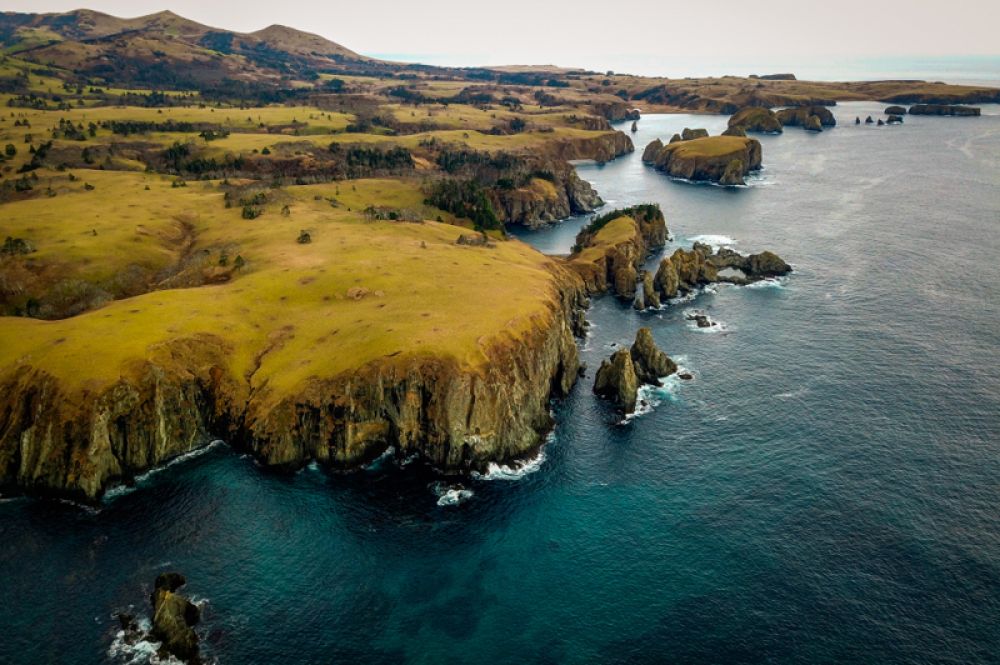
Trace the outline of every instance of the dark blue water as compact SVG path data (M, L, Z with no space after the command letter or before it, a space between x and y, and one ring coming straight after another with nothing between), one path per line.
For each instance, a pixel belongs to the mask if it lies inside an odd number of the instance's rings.
M643 117L635 155L604 165L579 168L615 206L650 200L661 203L678 245L702 235L744 251L774 250L796 267L783 285L760 288L726 287L656 313L636 313L609 298L597 299L589 315L595 326L582 354L591 368L643 325L696 379L649 395L659 405L624 426L590 391L592 371L557 409L558 426L539 469L516 480L474 480L472 497L456 506L437 506L433 473L413 465L338 476L310 468L291 477L264 472L222 446L156 474L94 513L68 505L22 500L0 502L0 663L107 663L115 632L114 610L143 605L155 573L176 568L188 575L190 592L206 600L205 647L221 663L975 663L1000 662L1000 288L1000 108L979 119L907 117L905 126L879 129L847 124L883 107L846 103L836 108L841 127L816 135L797 130L763 139L765 170L747 189L731 190L674 182L640 165L641 147L687 125L721 129L724 118L679 116ZM546 251L565 252L583 219L527 236ZM704 309L724 325L711 334L691 327L683 313L689 308Z

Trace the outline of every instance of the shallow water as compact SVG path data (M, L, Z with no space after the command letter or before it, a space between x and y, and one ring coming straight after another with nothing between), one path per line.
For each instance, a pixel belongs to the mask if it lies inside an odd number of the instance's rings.
M608 298L595 300L583 356L592 371L556 410L558 426L542 462L522 473L464 482L473 495L440 506L441 480L415 462L401 470L384 463L357 474L331 475L312 467L290 477L268 473L222 446L153 475L95 512L61 504L16 499L0 503L0 571L4 579L0 663L106 663L116 627L111 612L133 604L142 610L154 574L176 567L205 605L207 649L221 663L307 662L630 663L988 663L1000 652L1000 305L996 257L1000 254L1000 108L979 119L907 117L903 127L854 127L854 117L880 113L882 105L844 104L835 108L840 127L815 135L795 129L762 138L765 168L748 188L735 190L672 181L639 162L643 145L691 125L721 131L724 117L652 116L640 119L636 154L602 166L579 167L612 205L661 202L677 246L703 239L745 251L774 250L796 267L787 280L754 288L722 287L661 311L638 314ZM696 376L650 393L655 408L625 424L590 393L593 369L642 325L650 325L659 344ZM547 251L566 252L584 218L521 236ZM708 334L684 318L692 308L723 324Z

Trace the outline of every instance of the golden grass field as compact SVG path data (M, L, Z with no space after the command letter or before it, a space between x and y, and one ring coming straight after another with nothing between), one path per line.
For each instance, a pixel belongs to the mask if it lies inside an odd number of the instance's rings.
M247 264L226 284L155 291L115 302L69 319L50 321L13 317L0 317L0 366L29 364L58 376L69 386L96 390L116 380L131 362L146 357L159 343L207 332L221 336L233 348L232 369L239 376L249 375L260 352L280 338L284 345L267 355L253 379L281 392L293 389L311 376L329 377L387 356L435 355L453 357L473 368L483 361L483 346L500 333L516 337L530 328L534 318L545 317L556 294L550 260L519 241L502 242L491 248L455 245L462 229L446 223L368 222L358 209L373 203L422 209L422 197L415 183L399 180L367 180L287 188L282 204L290 207L287 217L274 204L257 220L241 220L238 210L224 208L222 194L212 182L176 189L158 175L77 171L77 175L96 189L68 188L56 198L5 204L4 231L44 237L37 258L55 258L82 272L102 273L123 269L133 261L161 265L176 260L177 218L193 223L196 240L193 249L226 247L229 254L243 256ZM311 233L311 244L295 242L302 229ZM40 218L37 203L51 206ZM341 203L336 209L326 200L332 196ZM446 214L428 208L426 216Z

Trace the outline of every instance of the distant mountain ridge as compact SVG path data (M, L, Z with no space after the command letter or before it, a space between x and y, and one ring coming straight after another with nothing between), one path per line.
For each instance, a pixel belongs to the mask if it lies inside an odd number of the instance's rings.
M253 33L242 33L207 26L166 11L135 18L120 18L92 10L83 9L64 13L41 14L6 12L0 14L0 47L6 53L37 62L112 81L124 81L161 85L210 82L214 80L229 79L260 82L285 78L315 78L316 72L341 70L345 65L377 62L323 37L280 25L273 25Z

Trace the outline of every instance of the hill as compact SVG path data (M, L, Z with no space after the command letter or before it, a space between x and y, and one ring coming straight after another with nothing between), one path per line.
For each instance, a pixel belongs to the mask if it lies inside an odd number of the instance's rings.
M230 78L247 81L279 80L283 78L316 78L316 71L342 68L345 63L365 63L371 60L318 35L275 24L254 33L241 33L209 27L167 11L130 19L119 18L91 10L77 10L72 12L52 14L23 14L8 12L0 15L0 45L6 53L39 63L112 82L178 86L193 85Z

